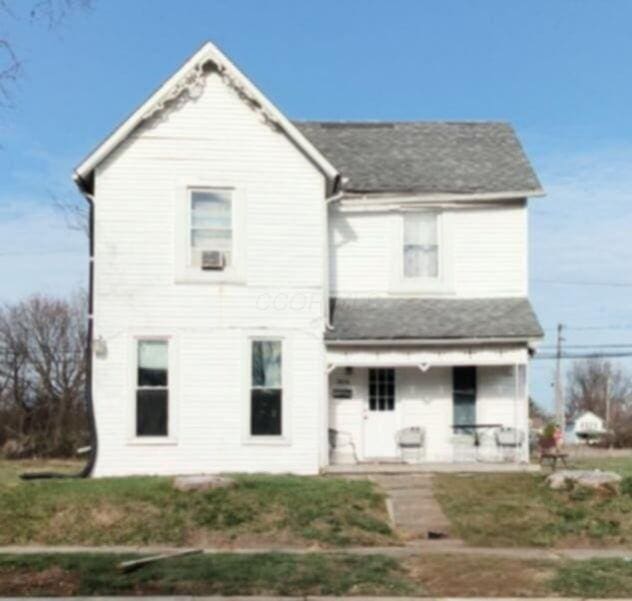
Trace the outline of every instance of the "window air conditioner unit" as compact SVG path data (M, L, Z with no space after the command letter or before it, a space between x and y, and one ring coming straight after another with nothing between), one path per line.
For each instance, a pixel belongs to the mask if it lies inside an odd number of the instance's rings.
M203 251L201 259L201 266L202 270L223 270L225 266L225 257L223 252L219 251Z

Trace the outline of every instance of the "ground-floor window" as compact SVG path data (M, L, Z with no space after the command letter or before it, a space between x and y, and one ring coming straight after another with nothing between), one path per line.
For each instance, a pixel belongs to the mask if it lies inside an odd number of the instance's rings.
M476 370L476 366L462 366L453 368L453 423L455 432L469 432L476 423L476 391L477 385Z
M282 436L283 391L282 384L282 340L252 340L251 351L251 383L250 406L250 435L255 436Z
M390 368L383 369L369 369L369 409L372 411L390 411L394 410L395 400L395 370Z
M136 417L136 423L135 432L137 437L154 436L168 436L169 373L168 364L168 340L138 340L137 347Z

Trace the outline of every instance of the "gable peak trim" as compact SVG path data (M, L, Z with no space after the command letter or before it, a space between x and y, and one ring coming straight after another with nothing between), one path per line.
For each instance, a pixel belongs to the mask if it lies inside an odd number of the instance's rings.
M83 187L90 179L95 168L117 147L128 137L137 126L164 110L166 106L187 91L194 96L200 93L210 64L217 71L223 82L227 85L258 114L262 121L275 130L284 133L331 182L338 176L338 171L325 157L265 96L213 43L207 42L193 55L155 92L78 165L74 174L75 181Z

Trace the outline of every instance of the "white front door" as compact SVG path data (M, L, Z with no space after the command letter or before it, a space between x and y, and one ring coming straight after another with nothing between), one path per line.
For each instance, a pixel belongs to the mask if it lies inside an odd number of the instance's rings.
M395 369L369 369L369 376L367 401L364 412L364 455L365 459L394 458L398 457L398 450L396 442L396 435L398 427L395 382Z

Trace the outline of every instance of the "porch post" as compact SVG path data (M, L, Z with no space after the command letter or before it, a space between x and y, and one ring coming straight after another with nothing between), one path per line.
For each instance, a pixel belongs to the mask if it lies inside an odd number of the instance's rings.
M524 443L521 447L519 461L525 462L529 462L530 455L529 448L529 409L526 373L526 364L515 363L514 366L514 415L516 416L515 425L516 429L523 432L524 436Z

